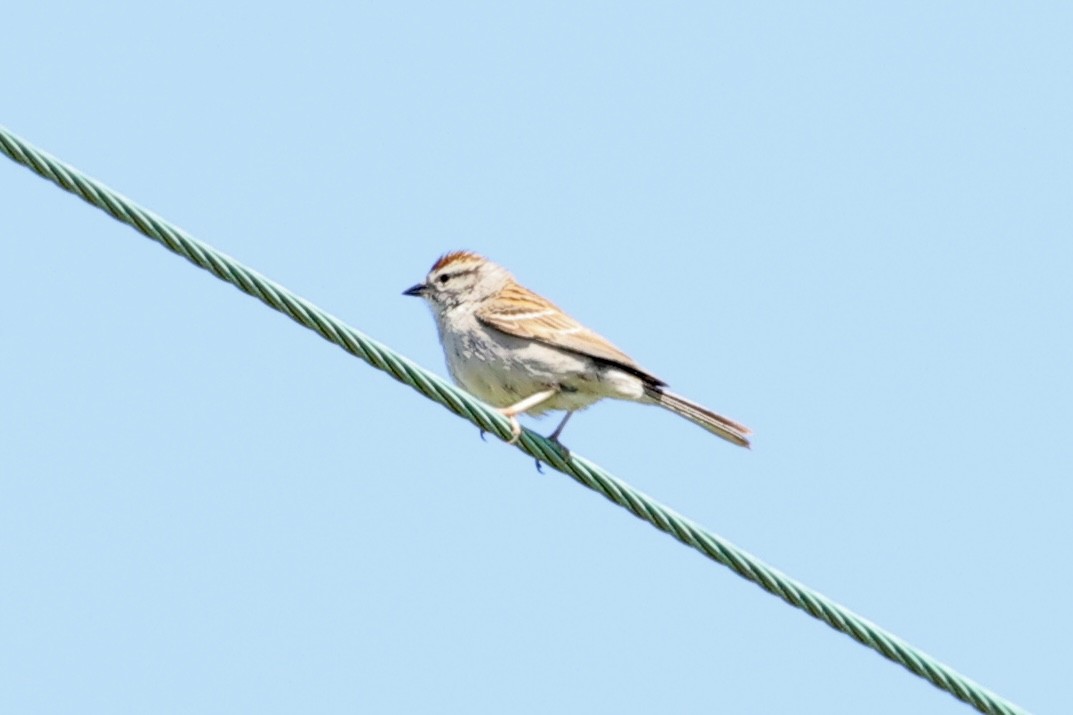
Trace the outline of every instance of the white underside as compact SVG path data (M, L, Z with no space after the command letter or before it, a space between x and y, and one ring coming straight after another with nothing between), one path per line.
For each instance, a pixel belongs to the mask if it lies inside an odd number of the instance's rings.
M538 392L555 389L556 395L529 410L527 414L536 415L555 410L573 411L583 409L604 398L643 400L643 386L641 380L635 376L612 367L600 367L592 359L571 353L531 340L519 338L485 327L471 315L452 315L452 330L445 330L444 321L434 311L450 375L460 386L483 401L495 407L508 407Z

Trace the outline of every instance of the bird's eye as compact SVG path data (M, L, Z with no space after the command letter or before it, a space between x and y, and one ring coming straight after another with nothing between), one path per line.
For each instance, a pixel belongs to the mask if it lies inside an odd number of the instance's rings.
M441 284L446 284L449 280L451 275L445 274L441 275L438 279L440 283Z

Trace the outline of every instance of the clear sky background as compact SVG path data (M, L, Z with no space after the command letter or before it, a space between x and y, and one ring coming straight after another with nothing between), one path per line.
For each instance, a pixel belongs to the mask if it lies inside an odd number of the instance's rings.
M618 344L679 391L755 428L755 449L738 450L666 412L627 403L604 403L574 418L565 442L623 479L1033 712L1070 712L1073 617L1069 606L1073 443L1073 7L1068 3L902 3L885 9L853 3L464 3L22 3L5 7L0 123L440 374L446 371L426 307L402 295L446 249L480 250ZM707 560L558 473L537 474L532 461L244 295L7 160L0 161L0 360L0 711L11 713L459 712L494 713L967 713L969 707Z

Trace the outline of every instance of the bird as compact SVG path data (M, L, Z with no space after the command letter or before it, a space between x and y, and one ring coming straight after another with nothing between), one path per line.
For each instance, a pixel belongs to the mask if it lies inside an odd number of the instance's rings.
M511 423L511 443L517 442L522 430L516 416L523 413L536 416L551 411L565 411L565 416L548 438L561 446L560 435L573 413L609 397L663 407L731 443L748 449L752 432L748 427L668 390L667 383L646 370L609 341L575 320L553 303L518 283L509 270L474 252L461 250L444 253L433 265L423 281L405 290L403 295L423 298L432 312L450 376L463 389L493 407ZM619 302L623 310L630 310L625 300Z

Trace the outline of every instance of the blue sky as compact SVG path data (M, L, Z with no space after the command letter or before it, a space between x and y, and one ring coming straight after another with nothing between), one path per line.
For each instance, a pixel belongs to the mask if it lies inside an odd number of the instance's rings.
M7 69L0 123L429 368L445 373L427 309L402 295L443 251L464 247L485 253L619 345L680 392L752 426L755 449L739 451L663 411L604 402L572 420L564 441L616 475L1033 712L1064 712L1073 620L1067 604L1071 505L1073 227L1073 11L1068 4L908 3L897 5L540 3L248 5L198 2L172 7L41 2L8 7L0 60ZM1 161L0 291L6 310L0 333L0 709L6 712L648 712L961 713L969 708L553 472L537 474L530 460L323 341L11 162Z

